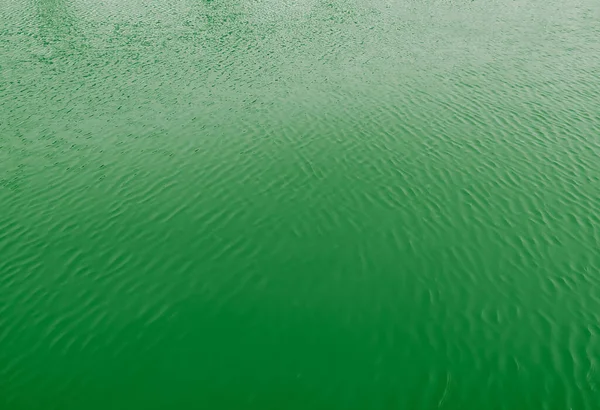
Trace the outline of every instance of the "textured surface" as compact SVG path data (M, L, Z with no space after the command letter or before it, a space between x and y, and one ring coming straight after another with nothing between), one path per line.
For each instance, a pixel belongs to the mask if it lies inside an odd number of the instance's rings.
M600 391L600 3L596 0L180 0L0 0L0 409L158 409L598 409Z

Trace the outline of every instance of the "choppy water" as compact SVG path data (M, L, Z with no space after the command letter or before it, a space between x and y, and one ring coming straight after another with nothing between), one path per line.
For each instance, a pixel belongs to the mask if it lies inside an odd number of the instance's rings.
M596 0L155 0L0 0L0 409L598 409L600 397L600 3Z

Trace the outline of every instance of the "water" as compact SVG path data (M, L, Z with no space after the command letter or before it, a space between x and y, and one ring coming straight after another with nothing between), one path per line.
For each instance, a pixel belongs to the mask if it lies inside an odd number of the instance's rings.
M600 400L600 3L596 0L179 0L0 0L0 409L45 409L596 409Z

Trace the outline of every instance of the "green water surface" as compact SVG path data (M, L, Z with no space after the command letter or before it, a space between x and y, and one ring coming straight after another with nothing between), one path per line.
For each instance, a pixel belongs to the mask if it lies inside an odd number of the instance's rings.
M266 410L501 409L600 409L600 1L589 0L0 0L0 410L262 409Z

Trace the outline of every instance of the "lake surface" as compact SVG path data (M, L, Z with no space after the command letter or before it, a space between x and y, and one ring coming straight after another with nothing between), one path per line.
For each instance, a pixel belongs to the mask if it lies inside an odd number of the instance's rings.
M597 409L600 402L600 8L598 0L102 0L0 0L0 409L158 409L507 409Z

